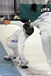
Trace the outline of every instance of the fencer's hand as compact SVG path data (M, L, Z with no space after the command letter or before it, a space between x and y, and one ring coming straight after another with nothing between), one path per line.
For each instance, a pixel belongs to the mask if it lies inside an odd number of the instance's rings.
M7 25L10 24L10 20L3 20L3 24Z

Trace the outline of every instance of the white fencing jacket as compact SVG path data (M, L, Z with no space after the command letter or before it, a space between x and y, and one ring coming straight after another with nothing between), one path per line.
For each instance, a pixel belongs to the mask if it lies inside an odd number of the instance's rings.
M38 17L38 19L31 23L31 26L35 26L39 28L41 32L45 31L49 32L47 33L51 35L51 12L46 12L42 14Z
M21 26L17 28L19 29L15 32L9 37L8 38L8 45L11 49L15 50L16 49L19 54L20 58L23 53L24 45L24 44L28 36L26 34L24 29L23 28L23 24L25 24L20 21L11 21L10 24L19 26ZM17 56L17 55L16 54L16 56Z

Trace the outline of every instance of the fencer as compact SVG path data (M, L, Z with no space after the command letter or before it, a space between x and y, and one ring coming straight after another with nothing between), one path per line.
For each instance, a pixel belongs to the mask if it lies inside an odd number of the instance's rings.
M48 64L49 64L50 67L51 65L51 14L50 9L47 5L43 5L41 9L41 15L38 17L39 18L30 24L32 26L37 26L35 27L39 28L41 36L43 49L46 55Z
M12 22L12 21L9 23L13 25L14 24L18 26L19 24L19 27L17 31L13 33L10 37L7 38L7 44L9 48L13 49L14 54L12 54L5 56L4 57L5 60L14 59L16 57L17 60L19 64L19 66L24 67L22 66L27 66L28 61L24 58L23 53L24 48L24 44L27 38L34 32L34 29L31 25L31 28L28 22L28 25L21 22L22 21L18 21Z

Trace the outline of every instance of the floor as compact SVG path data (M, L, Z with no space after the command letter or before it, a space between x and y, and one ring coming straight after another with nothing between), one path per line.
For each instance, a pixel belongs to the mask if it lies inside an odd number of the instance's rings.
M15 60L13 60L14 64L22 76L46 76L44 75L49 76L51 76L51 69L47 63L47 60L44 52L42 48L41 37L39 34L39 30L35 27L35 31L32 35L32 36L29 37L26 42L25 45L24 53L23 53L25 57L29 62L28 67L30 68L26 69L23 69L17 66L17 61ZM10 36L13 32L17 30L17 26L16 25L14 26L10 25L6 26L4 25L0 25L0 40L7 53L10 54L10 52L14 53L13 52L11 49L10 50L6 44L6 37Z
M1 43L0 41L0 76L21 76L19 72L16 68L12 61L11 60L7 61L3 59L5 58L2 58L7 54L4 48Z

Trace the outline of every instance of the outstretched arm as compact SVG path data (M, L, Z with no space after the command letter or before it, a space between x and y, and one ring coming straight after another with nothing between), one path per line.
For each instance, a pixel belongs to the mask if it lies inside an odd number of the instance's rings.
M24 27L23 26L24 23L20 21L13 21L7 20L3 20L2 23L6 25L11 24L11 25L15 25L20 27Z
M35 25L37 27L39 25L39 21L41 20L38 19L36 20L35 21L30 23L30 26L34 27Z
M10 21L10 24L16 25L20 27L23 27L24 23L20 21Z

